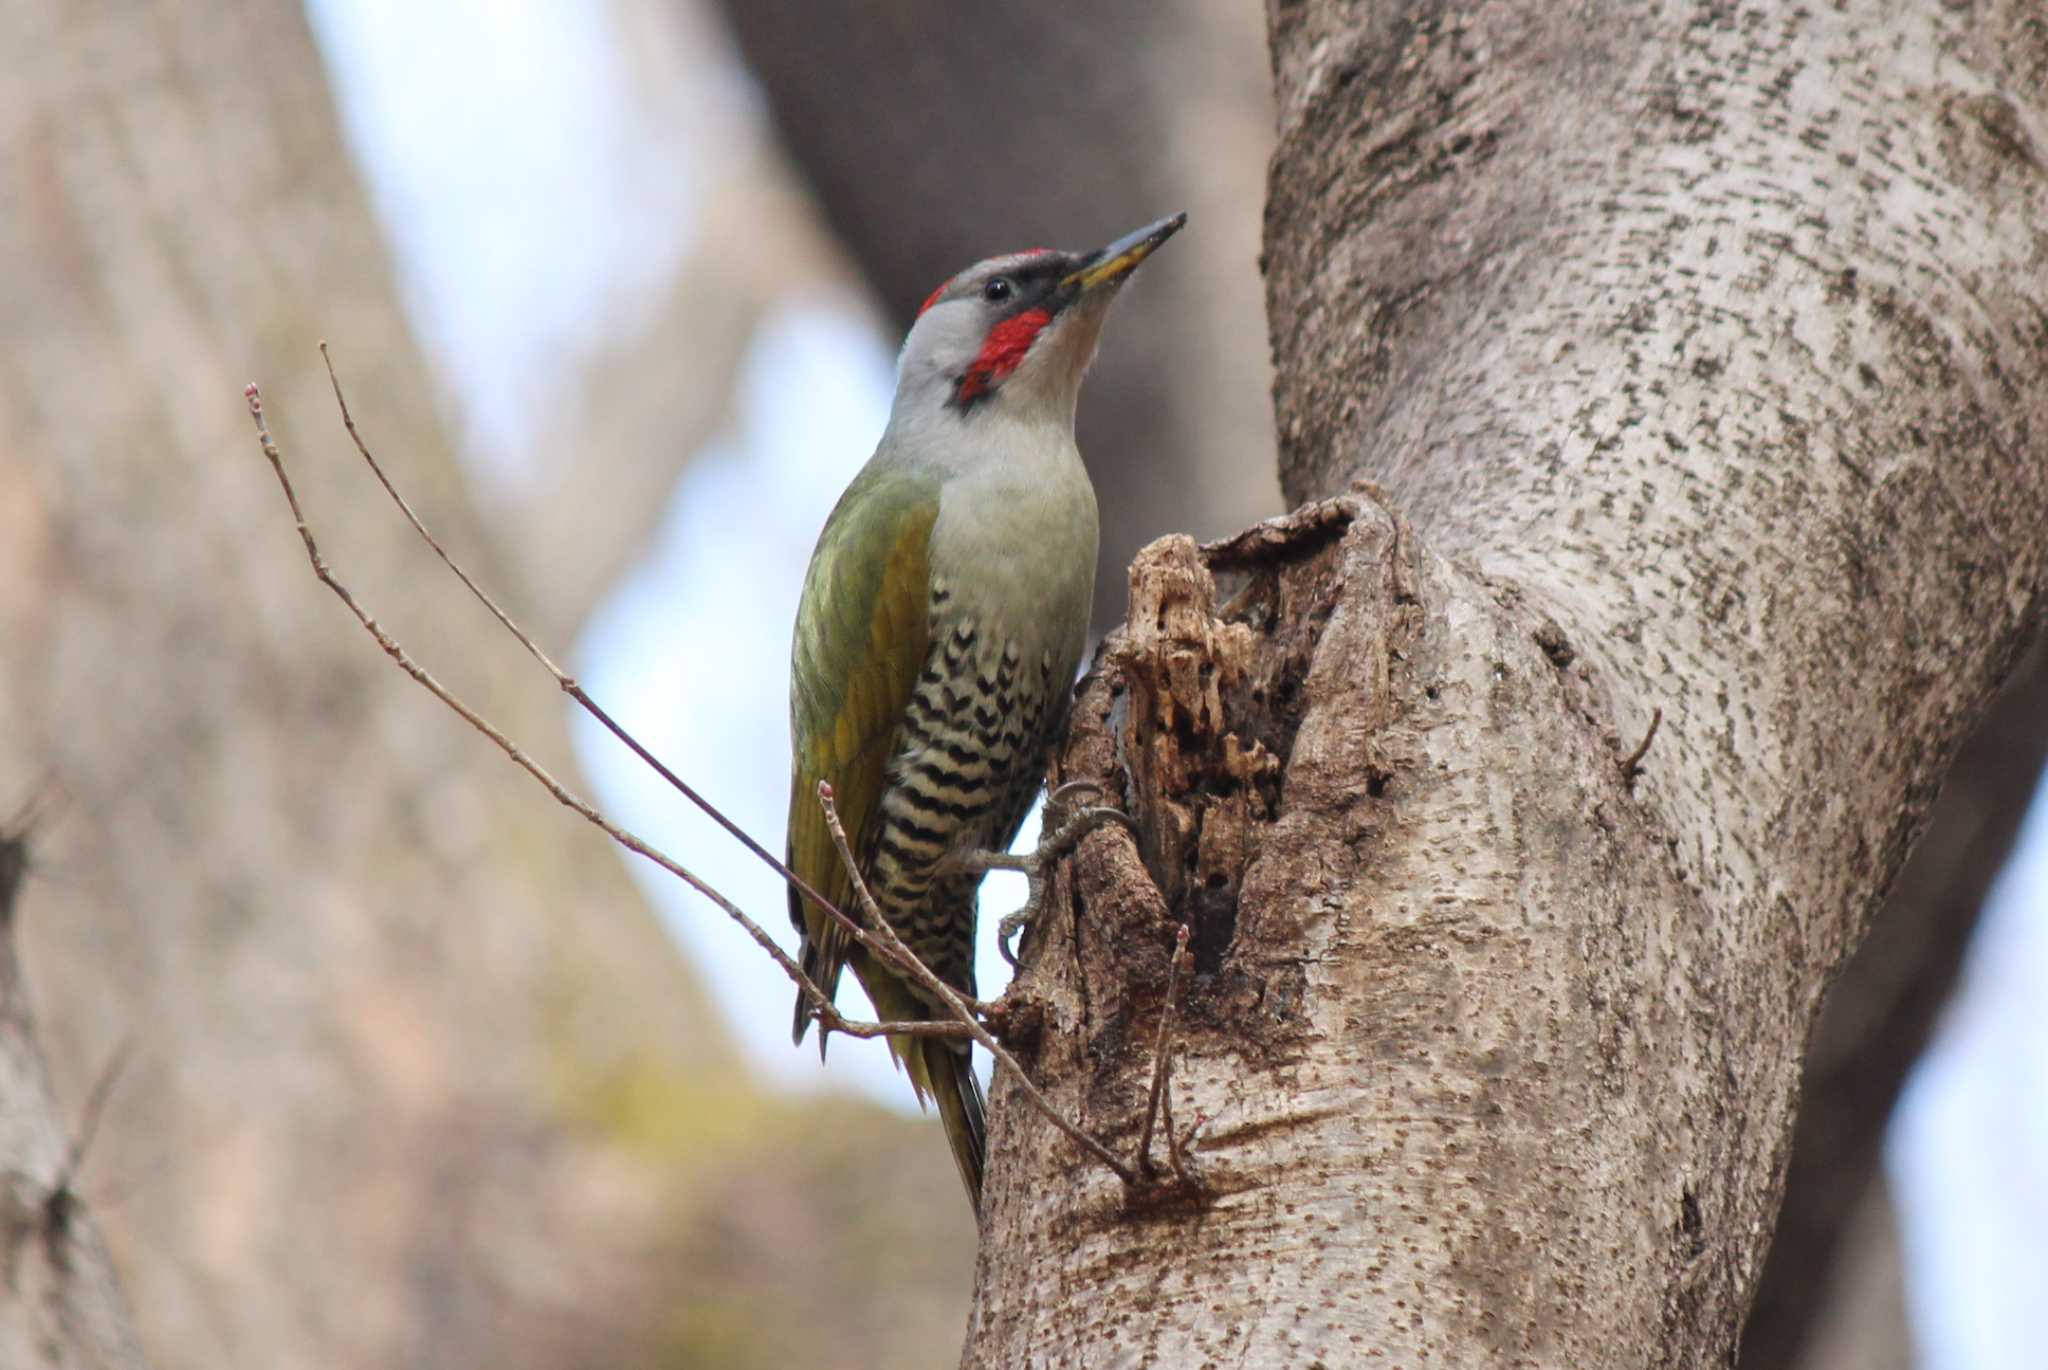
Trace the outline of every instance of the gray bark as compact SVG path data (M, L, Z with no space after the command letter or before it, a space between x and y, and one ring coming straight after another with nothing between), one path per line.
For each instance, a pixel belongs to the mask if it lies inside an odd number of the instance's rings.
M57 1095L72 1117L120 1041L136 1041L80 1187L100 1211L144 1343L159 1366L384 1365L468 1359L510 1365L640 1341L641 1253L657 1233L667 1180L573 1116L574 1100L629 1064L685 1072L728 1067L728 1048L623 870L602 843L536 856L555 807L507 785L509 769L385 663L312 582L239 397L260 379L329 552L396 632L428 642L470 695L555 764L567 761L560 705L464 606L348 455L314 344L329 337L370 427L425 512L489 580L502 581L470 508L385 269L382 242L341 146L320 61L296 9L246 0L104 8L51 1L10 8L0 143L0 261L0 391L0 787L48 796L39 872L23 892L19 936ZM522 1251L582 1248L574 1274L537 1276Z
M0 814L35 793L48 813L17 925L59 1117L74 1120L119 1043L135 1041L76 1190L104 1225L142 1343L160 1368L620 1364L664 1353L723 1365L908 1364L956 1338L970 1235L936 1130L846 1103L793 1117L739 1074L720 1026L616 856L396 671L313 580L242 404L242 386L258 379L328 557L388 626L553 768L573 778L561 698L421 548L346 445L314 344L331 340L365 430L430 522L490 585L509 583L442 433L301 12L266 0L159 0L131 7L16 0L0 23L0 747ZM29 1177L17 1216L47 1192L58 1135L33 1070L0 1074L7 1166ZM779 1321L741 1301L791 1269L791 1247L820 1322ZM49 1315L40 1265L0 1287L5 1338ZM879 1258L846 1253L891 1222L921 1237ZM877 1173L922 1160L947 1186L897 1185ZM632 453L597 448L585 470L593 483ZM878 1288L916 1290L873 1317Z
M0 1269L9 1297L0 1301L0 1363L21 1370L141 1370L145 1363L101 1233L78 1188L88 1137L73 1143L59 1119L25 989L14 933L18 896L31 860L30 833L0 831L0 1098L7 1106L0 1113Z
M1033 942L1012 1031L1067 1110L1125 1148L1138 1133L1173 924L1194 926L1196 959L1171 1091L1198 1184L1157 1186L1135 1205L999 1086L969 1364L1725 1365L1732 1357L1778 1204L1803 1051L1823 994L1896 875L1949 761L2016 657L2048 576L2048 180L2048 32L2027 6L1854 3L1824 11L1684 5L1381 7L1307 0L1270 9L1281 124L1266 225L1283 487L1296 500L1377 487L1208 560L1250 579L1221 605L1192 546L1165 543L1134 566L1132 621L1083 694L1063 768L1125 794L1141 832L1093 835Z

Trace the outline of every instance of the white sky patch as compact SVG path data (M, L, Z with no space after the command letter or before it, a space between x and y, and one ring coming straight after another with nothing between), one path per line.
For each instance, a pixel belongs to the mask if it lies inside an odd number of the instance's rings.
M629 100L628 71L610 26L611 6L564 0L503 4L490 0L308 0L307 13L333 75L344 124L392 243L411 319L453 396L467 458L493 466L498 479L517 481L530 471L530 445L549 407L573 396L579 362L607 332L629 332L639 321L639 305L668 277L687 242L695 210L690 149L649 129Z
M577 645L578 673L629 730L771 851L782 852L790 757L787 717L790 631L811 546L840 488L864 460L885 420L890 378L872 331L847 315L809 309L773 316L757 335L744 366L737 433L696 459L675 490L666 518L643 560L602 604ZM788 1037L795 991L785 975L721 912L645 862L632 866L730 1019L752 1063L790 1084L823 1081L814 1050L793 1050ZM773 872L586 720L578 720L578 750L607 808L743 907L794 952L783 887ZM880 1045L848 1040L834 1043L830 1078L842 1083L858 1073L874 1088L892 1069ZM802 376L800 389L775 395L776 377Z
M1928 1370L2033 1370L2043 1364L2040 1324L2048 1300L2048 1070L2048 1016L2041 1011L2043 985L2048 983L2048 783L2037 792L2009 865L1992 890L1953 1005L1928 1054L1914 1073L1891 1128L1886 1151L1907 1249L1909 1307Z

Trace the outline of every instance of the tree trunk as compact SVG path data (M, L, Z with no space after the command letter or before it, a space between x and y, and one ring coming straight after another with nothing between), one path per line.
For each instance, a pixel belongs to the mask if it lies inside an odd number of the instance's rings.
M0 1302L0 1363L18 1370L73 1368L80 1370L141 1370L145 1364L98 1225L82 1202L76 1185L90 1136L72 1140L59 1120L23 982L15 940L16 899L30 863L30 833L0 831L0 1098L6 1106L0 1117L0 1266L10 1298Z
M1207 555L1169 539L1133 567L1131 622L1083 691L1062 768L1125 796L1140 832L1095 834L1032 939L1012 1032L1064 1108L1127 1152L1141 1126L1174 924L1193 926L1196 975L1182 1002L1170 1096L1194 1183L1151 1185L1135 1204L999 1085L969 1365L1727 1365L1778 1206L1803 1050L1822 995L1897 873L1950 757L2012 663L2040 599L2048 523L2048 184L2042 178L2048 33L2028 6L1858 3L1819 12L1758 6L1387 8L1308 0L1270 8L1280 115L1267 244L1283 486L1291 498L1339 497ZM1212 573L1246 582L1219 605Z
M78 1190L101 1211L144 1341L157 1365L389 1365L459 1360L510 1365L638 1342L641 1254L657 1234L665 1182L573 1116L608 1070L728 1068L729 1050L616 859L600 842L562 849L557 810L392 669L313 583L239 397L260 379L329 553L401 635L429 634L437 664L554 764L568 759L559 702L459 599L349 455L314 344L329 337L365 420L428 516L489 575L489 557L386 273L382 242L339 140L322 67L296 8L239 0L104 9L50 0L11 13L7 91L19 117L0 128L0 254L7 346L0 364L0 804L39 794L50 813L20 912L23 961L67 1117L126 1039L134 1044ZM537 1276L519 1252L563 1246L587 1253L571 1276Z

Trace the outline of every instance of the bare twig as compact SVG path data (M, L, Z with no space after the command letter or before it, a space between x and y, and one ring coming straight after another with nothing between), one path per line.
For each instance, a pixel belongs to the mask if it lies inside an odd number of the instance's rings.
M1176 1126L1172 1109L1170 1086L1163 1090L1161 1100L1162 1126L1168 1150L1170 1166L1176 1177L1184 1183L1192 1185L1196 1183L1188 1170L1180 1139L1176 1132Z
M88 1096L81 1114L78 1133L69 1150L58 1184L58 1188L69 1188L75 1184L94 1140L107 1102L117 1081L133 1052L134 1042L132 1035L124 1035L98 1076Z
M1177 930L1174 950L1170 961L1165 1000L1155 1044L1155 1065L1146 1114L1138 1146L1139 1167L1148 1174L1152 1173L1150 1150L1155 1120L1160 1113L1167 1084L1170 1055L1170 1032L1176 1008L1178 980L1190 938L1190 926L1183 922ZM1169 1152L1173 1150L1171 1143L1171 1124L1168 1120Z
M0 830L17 837L26 838L41 830L58 813L60 806L53 769L46 769L40 780L27 794L13 816L0 825Z
M564 692L665 781L850 933L855 939L881 955L890 956L858 923L780 860L647 749L588 694L455 560L426 526L369 449L353 419L326 342L318 344L347 433L366 464L418 535L511 636L549 673Z
M125 1035L95 1081L84 1106L77 1136L67 1149L66 1158L51 1185L43 1203L44 1220L50 1233L60 1233L64 1231L78 1210L81 1198L78 1186L84 1163L96 1135L106 1102L131 1053L133 1038Z
M1661 724L1662 716L1661 706L1653 709L1653 717L1641 742L1625 761L1621 762L1621 772L1625 781L1633 781L1642 771L1641 763L1647 754Z
M1029 1101L1049 1120L1085 1152L1114 1172L1127 1188L1137 1185L1139 1177L1098 1141L1068 1119L1046 1098L1020 1064L970 1012L967 1004L959 994L909 950L879 910L861 874L835 806L831 785L820 781L818 795L831 836L851 880L859 907L888 943L900 952L899 960L913 969L913 977L936 997L961 1021L970 1027L972 1038L989 1051L998 1064L1014 1076Z
M845 1020L819 987L755 920L684 866L639 837L606 818L421 666L363 607L333 573L320 552L265 418L259 388L251 383L244 392L262 449L281 485L316 577L336 595L386 654L403 670L537 781L557 800L626 848L662 867L724 911L774 960L814 1004L821 1025L855 1039L898 1035L958 1037L971 1035L958 1023L877 1023Z
M344 424L361 457L417 533L472 594L571 697L646 764L842 926L860 944L900 968L947 1007L952 1019L872 1022L845 1019L823 991L757 922L679 862L609 819L570 790L512 740L428 672L363 607L333 573L320 552L265 419L259 389L252 383L245 394L263 451L279 481L316 577L336 595L392 661L524 770L557 800L621 845L662 867L725 912L778 964L809 1000L822 1030L856 1038L901 1037L968 1039L982 1043L1000 1067L1015 1075L1028 1100L1081 1149L1116 1174L1128 1189L1140 1185L1138 1174L1060 1113L980 1020L990 1006L959 995L912 952L880 914L860 874L828 787L820 785L820 799L836 846L870 927L834 905L656 758L601 707L477 583L430 532L372 454L353 420L327 348L321 348ZM1153 1087L1153 1108L1164 1105L1162 1069ZM1180 950L1177 946L1174 973L1177 979ZM1169 1151L1178 1151L1169 1130ZM1152 1119L1145 1122L1148 1146Z

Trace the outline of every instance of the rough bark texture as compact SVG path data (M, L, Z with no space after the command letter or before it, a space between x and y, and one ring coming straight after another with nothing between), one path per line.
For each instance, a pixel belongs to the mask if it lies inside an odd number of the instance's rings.
M1985 896L2002 867L2038 786L2048 749L2048 640L2038 636L1988 715L1959 753L1921 836L1867 937L1830 988L1807 1052L1785 1200L1743 1336L1740 1370L1779 1370L1846 1353L1807 1347L1824 1310L1814 1296L1816 1282L1845 1259L1859 1263L1852 1276L1862 1311L1875 1313L1882 1299L1874 1284L1885 1268L1894 1276L1892 1321L1903 1323L1904 1288L1897 1284L1898 1261L1870 1263L1845 1247L1852 1219L1896 1242L1889 1218L1861 1219L1861 1210L1888 1207L1880 1156L1897 1096L1947 1007ZM1842 1328L1829 1333L1839 1349Z
M1085 248L1181 208L1195 226L1158 257L1129 295L1080 405L1079 440L1102 501L1102 566L1124 566L1141 543L1174 529L1210 536L1274 510L1272 435L1264 395L1268 367L1255 268L1260 170L1270 145L1270 104L1254 10L1237 0L1186 0L1167 9L1143 0L1003 0L961 6L953 0L894 0L884 5L819 5L807 0L720 0L743 54L765 91L781 135L833 226L899 328L944 274L993 253L1041 244ZM1105 627L1121 616L1120 586L1108 575L1098 581L1097 622Z
M0 1363L18 1370L141 1370L145 1364L101 1234L77 1187L83 1145L71 1142L58 1116L25 990L14 934L17 896L30 861L30 834L0 831L0 1098L7 1105L0 1113L0 1273L9 1297L0 1301Z
M1853 3L1820 12L1759 5L1379 7L1311 0L1271 7L1281 125L1266 222L1284 488L1304 500L1370 476L1386 488L1220 558L1252 562L1250 585L1219 608L1191 545L1165 543L1133 567L1133 621L1081 698L1066 771L1103 779L1139 813L1141 833L1091 836L1026 968L1034 1062L1074 1114L1125 1146L1137 1133L1173 922L1197 928L1173 1097L1202 1190L1134 1206L1000 1088L969 1364L1714 1366L1729 1363L1777 1209L1803 1050L1822 996L1899 868L1953 752L2013 661L2044 585L2048 442L2047 28L2027 6Z

